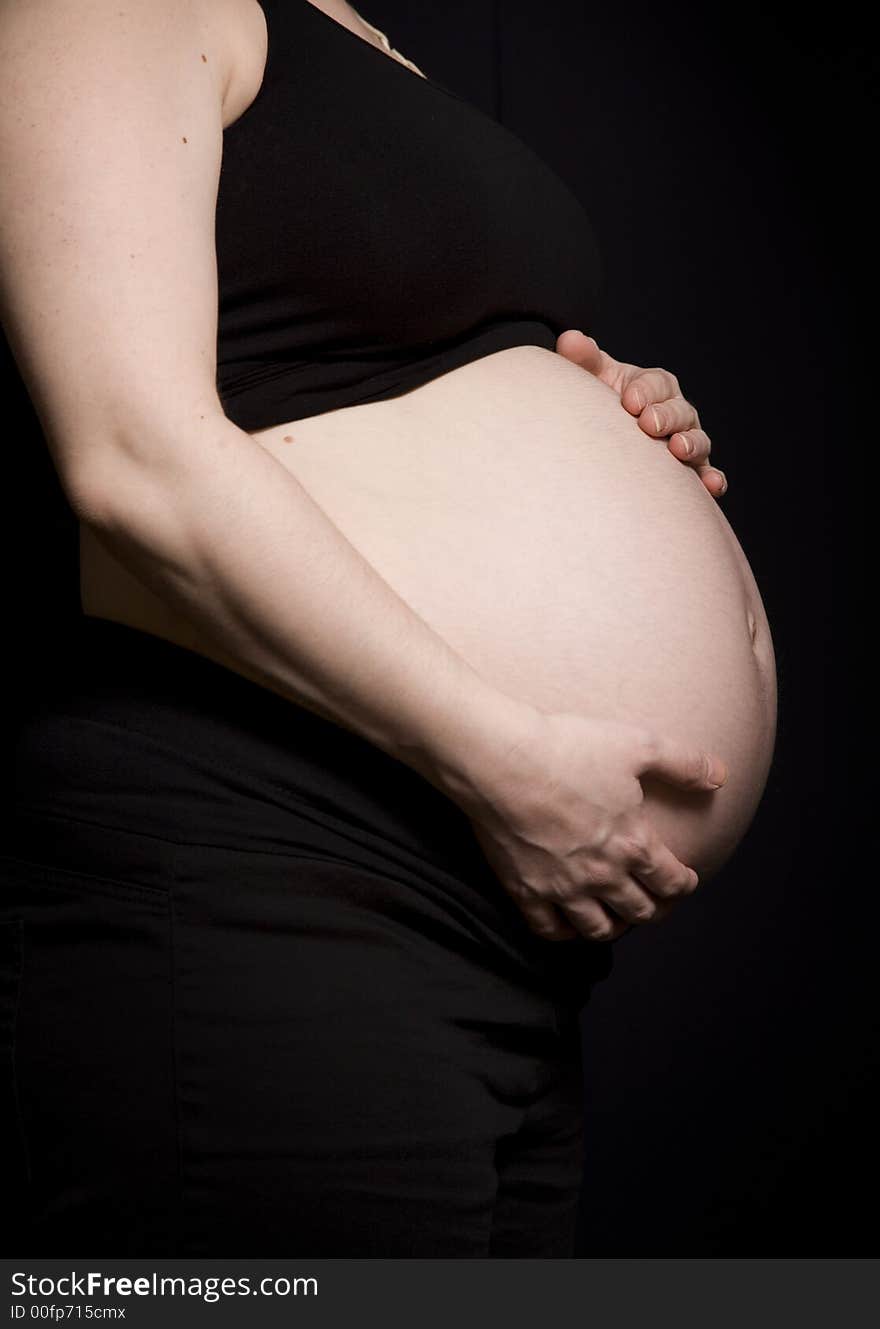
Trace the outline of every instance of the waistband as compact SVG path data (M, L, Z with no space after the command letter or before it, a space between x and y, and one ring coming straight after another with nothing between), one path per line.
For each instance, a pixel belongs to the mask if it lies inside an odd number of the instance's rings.
M377 871L398 873L417 890L467 912L536 968L558 976L574 962L578 986L610 970L610 947L584 941L548 942L533 935L485 860L465 814L418 773L353 732L286 699L197 652L116 621L83 615L76 621L64 650L22 704L16 727L12 803L22 836L32 844L41 818L57 818L62 842L66 827L98 822L119 832L119 853L134 835L158 844L177 842L227 846L230 850L328 857Z
M23 710L19 729L33 734L50 721L68 727L72 745L86 743L83 726L122 730L143 740L142 753L153 753L156 766L163 762L196 769L243 799L248 795L295 800L341 826L347 823L435 859L479 852L464 814L423 777L360 736L288 700L199 653L158 636L115 621L84 615L76 623L62 655ZM174 826L172 805L162 812L173 817L168 827L186 836L188 824ZM150 792L158 800L165 791L156 779ZM88 734L90 748L99 740ZM215 829L223 839L223 823Z

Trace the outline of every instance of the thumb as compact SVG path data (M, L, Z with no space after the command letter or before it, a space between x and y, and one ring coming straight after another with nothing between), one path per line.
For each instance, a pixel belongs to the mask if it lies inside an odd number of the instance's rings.
M652 774L664 781L697 791L719 788L727 781L728 773L725 764L716 756L665 737L651 736L643 751L636 774Z
M588 336L578 329L568 329L560 335L556 343L556 351L574 363L590 372L598 374L602 366L603 353L592 336Z

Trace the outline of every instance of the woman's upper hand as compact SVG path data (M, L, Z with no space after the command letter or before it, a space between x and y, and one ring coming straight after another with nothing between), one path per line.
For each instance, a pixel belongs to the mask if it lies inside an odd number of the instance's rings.
M724 473L710 464L711 440L701 428L696 408L682 396L676 376L663 368L646 369L618 361L600 349L594 339L577 330L571 329L562 333L556 343L556 351L570 361L592 373L617 392L625 409L637 417L640 427L651 436L665 438L669 450L677 459L694 468L709 492L717 499L727 491L727 481Z
M696 871L679 861L660 838L642 807L644 796L639 777L650 774L684 789L702 793L720 787L728 776L723 762L717 757L637 726L565 712L545 713L530 707L523 709L522 729L482 788L482 802L465 808L484 856L534 932L545 939L561 940L580 935L592 940L613 939L629 926L667 913L677 898L691 893L699 883Z

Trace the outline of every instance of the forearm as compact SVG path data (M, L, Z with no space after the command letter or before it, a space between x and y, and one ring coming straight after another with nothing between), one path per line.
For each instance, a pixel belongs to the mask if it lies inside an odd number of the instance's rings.
M525 707L491 686L435 633L356 550L296 479L250 436L222 418L206 423L198 438L145 443L130 438L103 449L100 480L94 475L69 495L79 516L122 564L207 636L242 672L288 699L354 731L418 771L464 808L479 802L494 765L515 742Z

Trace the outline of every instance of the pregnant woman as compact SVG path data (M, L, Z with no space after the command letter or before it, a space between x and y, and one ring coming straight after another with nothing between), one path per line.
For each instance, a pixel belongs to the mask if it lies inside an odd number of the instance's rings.
M662 371L635 376L624 393L584 335L598 300L598 258L587 218L568 188L516 136L399 54L343 0L153 0L148 4L10 0L0 11L6 65L0 134L2 319L80 532L82 610L77 632L20 716L1 867L9 1166L19 1177L20 1252L28 1255L569 1256L583 1162L579 1012L627 928L665 914L726 861L752 820L772 761L776 698L772 642L759 593L738 541L708 489L720 481L697 449L702 474L645 431L637 389L662 396Z

